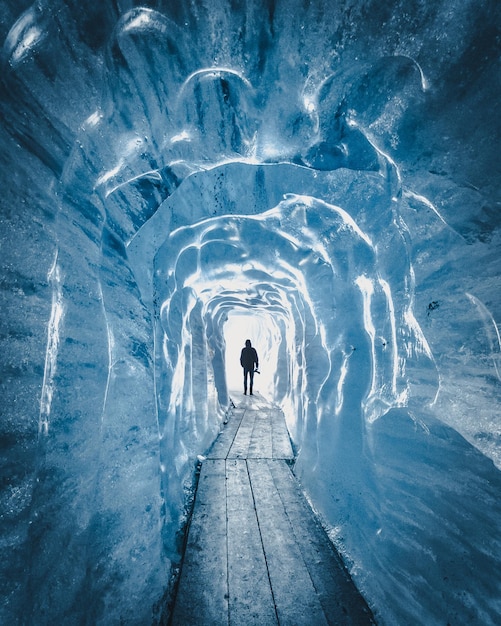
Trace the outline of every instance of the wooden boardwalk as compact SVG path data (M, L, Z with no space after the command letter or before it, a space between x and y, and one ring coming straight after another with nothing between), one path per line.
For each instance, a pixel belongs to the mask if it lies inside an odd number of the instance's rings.
M356 625L374 624L371 612L357 590L323 529L306 501L290 468L293 454L284 418L280 410L270 405L259 395L242 399L202 465L175 602L170 622L172 626L261 626L276 625L287 626Z

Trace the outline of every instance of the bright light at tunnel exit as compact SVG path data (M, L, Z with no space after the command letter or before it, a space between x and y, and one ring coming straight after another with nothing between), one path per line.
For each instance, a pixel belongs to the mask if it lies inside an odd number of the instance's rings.
M278 367L285 368L286 364L278 364L278 354L281 337L279 329L271 313L267 311L255 309L246 309L230 312L223 329L226 346L225 357L226 380L230 395L238 400L243 393L243 370L240 364L240 353L245 344L246 339L250 339L258 354L260 374L254 374L254 390L268 399L273 399L274 393L275 376Z

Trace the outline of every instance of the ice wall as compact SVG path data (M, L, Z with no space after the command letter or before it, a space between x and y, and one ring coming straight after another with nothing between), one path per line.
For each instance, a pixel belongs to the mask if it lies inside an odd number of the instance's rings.
M499 294L499 123L493 103L499 99L500 10L495 2L322 2L155 2L155 6L49 0L32 4L1 0L0 26L3 39L0 142L2 285L2 525L2 623L149 623L167 618L171 576L179 560L179 531L190 495L196 461L217 434L235 388L230 371L240 325L242 346L250 331L262 357L258 389L284 409L298 456L295 470L381 624L495 623L499 621L499 428L496 409L500 383Z

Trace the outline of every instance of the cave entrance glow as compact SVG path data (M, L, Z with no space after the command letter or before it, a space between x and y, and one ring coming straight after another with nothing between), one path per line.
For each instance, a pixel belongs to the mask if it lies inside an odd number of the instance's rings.
M257 391L270 400L274 397L275 375L278 369L279 350L281 343L281 332L272 314L265 310L257 308L234 310L229 312L228 317L223 329L225 344L225 364L227 385L230 395L242 394L242 371L239 360L241 350L246 339L250 339L258 354L260 361L260 374L255 376L254 386Z

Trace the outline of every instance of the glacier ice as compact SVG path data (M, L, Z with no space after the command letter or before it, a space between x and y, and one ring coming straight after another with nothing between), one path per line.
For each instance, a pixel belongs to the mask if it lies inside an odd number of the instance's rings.
M422 2L238 0L151 3L0 0L2 37L0 153L2 282L1 566L1 623L149 623L166 621L196 464L218 433L241 383L237 355L248 335L261 356L257 390L283 409L297 454L295 471L380 624L498 623L501 616L499 569L501 435L497 407L501 382L499 164L497 156L501 127L494 105L500 99L500 8L494 0Z

